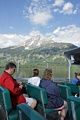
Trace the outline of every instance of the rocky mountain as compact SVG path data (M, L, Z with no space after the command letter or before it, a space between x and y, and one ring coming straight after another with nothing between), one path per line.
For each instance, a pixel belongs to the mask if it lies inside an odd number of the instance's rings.
M61 43L53 42L55 41L42 37L44 36L37 35L37 36L30 38L24 42L20 43L19 44L15 46L11 46L6 48L0 49L0 56L6 56L6 55L18 58L20 58L27 59L25 58L32 59L40 60L45 59L51 57L55 57L53 56L58 55L60 56L61 55L63 56L64 51L77 47L75 45L68 43Z

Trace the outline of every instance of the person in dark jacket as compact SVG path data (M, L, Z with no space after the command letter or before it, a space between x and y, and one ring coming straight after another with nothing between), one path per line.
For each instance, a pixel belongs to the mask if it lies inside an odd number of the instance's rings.
M46 108L56 109L57 110L61 110L60 116L60 120L64 120L64 119L66 115L68 110L67 104L66 100L65 102L61 96L60 97L61 91L59 87L58 87L57 83L53 82L52 79L52 69L47 69L49 68L45 69L41 80L40 81L40 85L39 86L46 89L48 98L49 100L48 104L45 105Z

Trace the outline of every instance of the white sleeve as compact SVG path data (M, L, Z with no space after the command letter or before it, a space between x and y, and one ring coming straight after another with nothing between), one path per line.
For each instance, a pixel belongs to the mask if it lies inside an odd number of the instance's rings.
M30 77L28 80L28 83L30 83L31 79L30 81Z

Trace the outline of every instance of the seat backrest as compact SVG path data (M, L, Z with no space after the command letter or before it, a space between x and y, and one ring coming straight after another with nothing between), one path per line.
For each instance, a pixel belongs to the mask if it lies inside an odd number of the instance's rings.
M45 89L37 86L35 86L31 84L26 83L28 84L26 84L27 88L27 91L29 95L37 100L37 101L42 102L42 98L44 100L44 104L47 104L48 102L47 94Z
M58 84L58 85L61 90L61 97L65 100L67 100L68 97L71 96L71 91L70 87L69 87L65 85Z
M80 120L80 98L72 96L71 95L68 99L68 109L70 117L74 118L72 119L75 120Z
M9 112L12 108L12 103L11 102L9 90L1 86L0 87L0 103L3 108L5 112Z
M17 107L19 115L19 119L22 120L47 120L45 118L36 111L30 107L26 104L24 103L20 103L22 104L18 104Z
M7 120L6 117L6 115L1 105L0 106L0 120Z
M74 93L79 94L79 87L75 84L67 82L65 84L71 88L71 92Z

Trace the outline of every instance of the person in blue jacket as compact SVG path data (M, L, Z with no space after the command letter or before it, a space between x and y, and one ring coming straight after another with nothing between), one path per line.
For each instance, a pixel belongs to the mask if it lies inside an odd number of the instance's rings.
M80 80L80 73L75 73L75 78L73 78L72 83L75 84Z
M67 113L68 109L67 102L63 100L64 99L60 96L61 92L60 88L58 87L57 83L53 82L52 79L52 69L47 69L49 68L45 69L41 80L40 79L40 83L39 86L46 89L48 98L49 100L48 104L45 105L46 108L49 108L59 110L61 111L60 116L60 120L64 120L65 117Z

